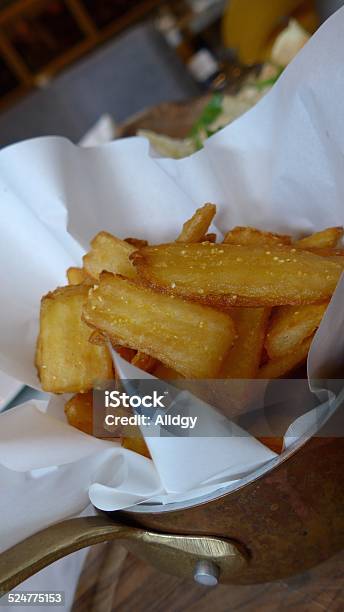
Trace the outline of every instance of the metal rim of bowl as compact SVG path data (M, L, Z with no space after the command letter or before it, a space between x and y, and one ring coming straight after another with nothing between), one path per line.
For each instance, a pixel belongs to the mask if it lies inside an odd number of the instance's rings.
M344 398L344 387L335 399L335 403L330 412L323 418L316 431L311 431L301 436L299 440L291 444L283 454L269 461L253 472L242 479L233 481L231 484L221 487L210 493L196 497L186 501L165 503L165 504L156 502L139 504L125 509L125 512L132 514L156 514L172 512L178 510L183 510L202 505L220 498L239 490L252 483L258 480L274 469L278 465L280 465L288 460L297 452L325 425L327 421L335 412Z

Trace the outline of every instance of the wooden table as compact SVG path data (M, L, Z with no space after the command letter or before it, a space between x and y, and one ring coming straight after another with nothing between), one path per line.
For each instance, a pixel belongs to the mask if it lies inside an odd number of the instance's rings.
M72 612L162 612L209 612L239 611L244 612L272 612L290 609L294 612L341 612L344 608L344 551L316 568L304 574L285 581L251 586L220 586L211 589L199 586L193 583L159 573L144 562L126 553L122 547L115 543L99 547L95 547L90 551L84 572L81 576Z

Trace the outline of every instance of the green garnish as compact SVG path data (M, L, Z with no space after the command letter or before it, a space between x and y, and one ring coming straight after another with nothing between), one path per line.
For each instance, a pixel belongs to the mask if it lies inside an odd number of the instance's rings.
M211 130L209 127L221 114L223 110L222 106L223 102L223 94L216 92L212 96L209 102L203 110L200 116L193 126L190 132L189 137L193 139L195 145L197 150L203 149L202 136L205 132L207 136L213 135L218 130Z
M284 69L283 67L279 67L277 72L276 75L268 79L262 81L258 81L254 83L254 86L260 91L268 87L272 87L277 81L281 75Z

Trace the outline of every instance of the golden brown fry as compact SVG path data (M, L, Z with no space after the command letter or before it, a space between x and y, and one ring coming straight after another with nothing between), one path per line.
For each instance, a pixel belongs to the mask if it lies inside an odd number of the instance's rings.
M55 393L71 393L90 390L96 381L112 378L112 364L110 355L107 347L97 346L89 343L90 329L81 319L82 308L87 299L89 287L82 285L59 288L42 298L41 306L40 321L38 370L43 390Z
M335 258L340 257L344 257L344 249L338 248L329 247L325 248L325 247L320 248L314 247L310 247L306 249L304 250L306 250L313 253L323 257Z
M124 278L104 273L100 276L99 287L90 290L89 298L83 312L84 320L90 325L106 333L114 342L146 353L189 378L214 377L221 366L222 361L232 344L235 337L234 324L228 315L200 305L157 293L147 288L142 287Z
M117 344L112 343L112 345L115 351L124 359L130 363L137 353L137 351L127 347L121 346L115 345Z
M102 334L96 330L92 331L89 337L89 342L98 346L102 346L106 344L106 337Z
M197 209L194 215L189 220L184 223L182 231L176 242L189 243L199 242L206 233L216 213L216 205L208 203L201 208Z
M232 306L254 306L295 305L319 302L330 298L341 275L342 269L340 265L309 252L289 247L268 248L222 244L173 244L147 247L133 253L131 257L140 274L140 280L145 284L163 293L179 296L221 308Z
M331 262L335 263L341 267L343 271L344 265L344 257L340 255L333 255L335 256L331 256L328 258Z
M34 362L37 371L39 377L39 371L42 363L41 352L41 342L40 335L39 335L36 342L36 346Z
M224 239L224 243L236 245L245 245L273 247L287 245L291 245L291 237L288 235L283 235L259 230L255 228L238 226L228 232Z
M294 242L294 246L301 249L316 248L325 248L336 247L336 246L344 233L344 227L332 227L319 232L314 233L311 235L298 240Z
M130 254L136 251L135 247L125 241L121 240L106 232L99 232L91 242L91 249L83 258L83 262L85 270L92 278L97 280L101 271L107 271L123 275L129 277L134 277L136 273L134 268L129 259Z
M304 340L314 333L320 324L329 302L323 304L300 306L283 306L274 310L265 344L268 354L271 359L277 359L290 352Z
M93 391L91 390L86 393L79 393L73 396L65 405L64 411L66 415L69 424L87 434L92 435L93 431Z
M125 242L135 247L135 249L138 249L143 247L148 246L148 241L131 237L129 237L125 239Z
M224 361L218 378L245 379L252 379L256 377L260 364L267 326L270 314L270 308L230 308L229 313L233 320L235 325L237 336L233 346Z
M157 364L157 360L149 355L146 354L142 352L138 352L132 359L131 361L132 365L141 369L147 372L153 372Z
M217 237L216 233L207 233L209 234L205 234L199 241L200 242L207 242L216 243L217 239Z
M324 257L337 264L344 268L344 249L332 248L311 248L303 249L318 255Z
M92 285L94 281L93 280L86 272L83 268L74 267L70 267L67 271L67 277L69 286L70 285L74 285L85 284Z
M65 405L64 410L69 424L74 427L87 434L93 435L93 394L92 390L85 393L79 393L73 396ZM123 447L150 458L149 452L140 430L137 426L129 426L123 427L119 426L111 428L111 439L121 438L121 444ZM130 416L131 412L124 408L119 407L115 414L119 416ZM130 436L123 436L124 432L129 432L130 429Z
M183 378L180 374L171 368L167 367L162 364L158 364L158 365L154 371L154 376L161 379L166 380L175 380Z
M258 378L263 379L272 379L284 377L296 368L300 366L306 361L311 343L313 339L313 336L303 341L301 344L296 346L293 351L275 360L268 361L267 364L261 367L258 373Z
M198 209L192 218L184 224L182 232L178 240L182 242L186 241L191 242L197 241L200 231L205 227L207 230L216 211L216 206L207 203L203 208ZM145 371L152 372L158 364L157 360L140 352L139 351L132 360L132 364ZM133 238L127 238L126 241L136 247L137 249L142 248L148 245L147 241L140 240ZM216 234L205 234L200 241L216 242Z
M143 437L122 437L122 446L127 449L149 458L151 458L148 448Z

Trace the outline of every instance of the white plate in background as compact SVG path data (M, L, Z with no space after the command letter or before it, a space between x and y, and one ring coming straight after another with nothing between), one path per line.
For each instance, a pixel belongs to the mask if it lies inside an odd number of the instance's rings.
M0 413L24 387L23 383L15 379L0 371Z

